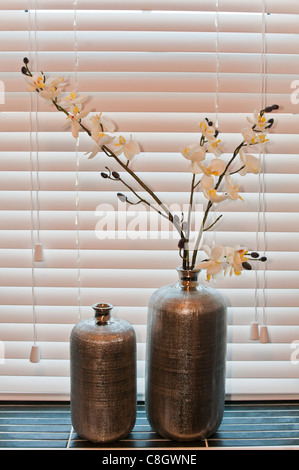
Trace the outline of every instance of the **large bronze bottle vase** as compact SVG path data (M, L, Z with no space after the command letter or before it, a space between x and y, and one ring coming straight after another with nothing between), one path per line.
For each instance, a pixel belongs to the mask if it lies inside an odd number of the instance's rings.
M145 390L145 401L147 417L152 428L163 437L176 441L191 441L205 439L217 430L223 418L225 395L226 320L226 304L222 296L216 289L198 284L199 270L188 271L178 268L179 281L172 285L160 288L151 295L148 312Z

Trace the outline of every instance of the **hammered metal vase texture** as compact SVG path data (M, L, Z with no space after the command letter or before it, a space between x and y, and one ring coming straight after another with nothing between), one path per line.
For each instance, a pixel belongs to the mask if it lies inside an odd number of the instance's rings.
M205 439L217 430L223 418L225 395L226 320L226 304L218 290L198 284L197 277L200 270L188 271L178 269L179 281L175 284L161 288L154 292L150 298L148 314L145 390L145 402L147 417L152 428L163 437L176 441L191 441Z
M71 416L73 427L79 436L90 441L98 443L105 443L114 442L128 435L135 424L137 399L136 386L136 342L135 331L131 324L122 319L114 318L110 315L113 305L100 303L93 306L95 313L94 317L80 322L73 328L70 339L71 389Z

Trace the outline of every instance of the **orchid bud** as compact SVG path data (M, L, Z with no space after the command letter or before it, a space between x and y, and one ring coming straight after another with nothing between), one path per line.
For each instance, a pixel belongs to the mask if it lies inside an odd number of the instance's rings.
M271 111L275 110L279 109L279 106L275 104L271 106L267 106L264 110L264 112L273 112Z
M113 178L117 180L120 179L120 176L118 172L114 171L112 173Z
M247 262L243 262L242 265L242 267L246 270L250 270L252 269L251 265Z
M274 119L270 119L266 122L268 122L268 125L264 128L268 129L271 128L274 122Z
M122 202L126 202L127 201L127 197L123 194L121 193L117 193L117 195L118 199Z

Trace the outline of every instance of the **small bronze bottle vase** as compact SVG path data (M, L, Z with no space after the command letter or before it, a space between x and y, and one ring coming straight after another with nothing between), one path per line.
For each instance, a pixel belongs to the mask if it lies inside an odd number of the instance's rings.
M136 340L135 331L132 325L123 319L114 318L111 316L112 304L99 303L92 306L95 312L94 317L87 320L83 320L73 327L70 339L71 417L74 430L82 438L95 443L105 443L114 442L127 436L134 426L136 418L137 397L136 388Z
M146 412L151 428L165 438L177 441L193 441L207 438L217 430L222 420L224 410L225 390L226 326L226 304L219 292L215 289L199 284L197 280L199 270L189 271L178 268L179 282L159 289L151 295L148 310L145 397Z

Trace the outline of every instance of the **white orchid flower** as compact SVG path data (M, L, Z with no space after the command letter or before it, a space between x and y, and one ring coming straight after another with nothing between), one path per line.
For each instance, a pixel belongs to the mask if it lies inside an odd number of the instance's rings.
M200 165L200 170L204 173L201 179L200 184L202 188L204 196L209 200L214 203L219 203L227 199L227 195L223 192L222 194L218 193L214 187L214 176L220 176L225 170L226 166L225 162L219 159L213 159L208 167L203 166L205 165Z
M240 175L244 176L248 173L252 173L256 174L260 172L261 168L261 166L260 162L258 158L252 155L248 154L245 153L243 149L240 149L239 153L240 157L240 159L244 167L239 171Z
M112 151L114 152L117 157L123 153L125 157L128 161L131 161L134 157L136 155L140 153L140 149L138 143L131 138L129 142L127 142L125 138L123 136L119 136L119 137L116 142L114 142Z
M215 137L216 130L215 129L211 124L210 126L207 120L201 121L203 122L198 123L201 132L207 139L207 140L211 139Z
M223 263L225 254L225 250L223 246L219 245L216 246L211 249L207 245L203 245L202 248L206 253L209 259L198 264L195 268L202 269L206 269L207 279L209 281L211 277L214 278L218 277L223 269Z
M62 91L62 87L65 86L64 78L62 77L51 77L53 78L46 79L44 83L40 88L39 92L40 92L41 97L48 101L52 101L59 96Z
M200 185L201 183L202 188L208 190L212 188L214 184L214 176L220 176L225 171L226 165L224 161L220 159L216 158L217 159L212 159L209 166L207 167L199 163L198 165L204 174L201 180Z
M98 137L97 141L97 145L95 146L91 152L87 152L85 155L89 154L88 160L89 159L91 159L95 157L98 153L102 151L102 146L105 145L110 144L115 138L116 137L103 133L101 133Z
M60 87L64 87L66 84L64 77L56 76L55 77L51 77L47 78L45 83L46 83L47 86L56 87L56 88Z
M190 167L190 171L194 174L201 173L202 171L199 165L198 164L204 160L206 156L206 149L202 146L199 144L193 144L189 146L184 148L181 152L182 154L186 159L191 161Z
M220 139L217 139L216 135L216 131L215 127L209 124L207 120L205 120L199 123L199 127L203 136L207 139L207 148L210 153L212 153L217 157L218 157L223 153L223 149L219 145L221 141Z
M41 97L45 99L47 101L53 101L60 95L61 91L61 89L59 88L52 87L49 87L42 89L40 92Z
M115 128L115 126L113 122L108 118L102 115L102 113L100 113L95 115L90 118L91 126L91 132L95 134L95 133L102 132L114 132Z
M225 247L225 254L226 260L228 264L224 270L224 275L228 274L231 276L233 275L231 274L240 275L242 270L244 269L242 265L242 263L247 261L248 260L246 256L248 249L244 247L236 246L238 247Z
M200 162L204 160L206 155L206 149L202 146L199 144L192 144L189 146L184 148L181 152L184 157L189 160L195 162Z
M98 153L102 151L101 147L100 145L96 145L91 152L88 152L84 155L87 155L89 153L88 159L91 159L95 157Z
M261 116L259 112L255 111L254 110L253 118L247 117L248 122L250 122L254 127L254 128L260 132L265 133L267 132L266 126L268 125L268 122L265 116L263 115Z
M66 84L64 77L61 77L57 76L55 77L51 77L46 79L45 83L46 87L59 89L63 88Z
M65 97L63 101L59 103L60 105L68 110L70 109L71 110L75 105L81 112L82 107L82 103L88 98L86 95L79 95L78 97L77 93L73 92L71 92L70 95Z
M219 145L221 141L221 140L214 137L212 138L207 138L207 147L209 152L214 154L217 158L218 157L223 153L223 148Z
M71 122L71 128L73 137L76 138L78 137L80 128L80 121L85 117L86 117L89 112L90 111L82 111L80 112L78 107L74 105L72 112L72 114L69 114L67 118L65 118Z
M28 90L29 91L39 91L45 88L45 79L43 74L38 72L38 73L33 74L31 77L27 77L26 79L29 85Z
M203 189L203 193L205 197L209 200L214 203L218 203L222 202L227 199L228 196L224 193L221 194L217 193L215 189L213 188L211 188L207 190L205 189Z
M244 139L247 143L248 144L253 145L257 143L257 136L256 134L251 127L247 127L249 128L243 128L241 132Z
M257 140L259 144L261 144L262 147L263 145L264 144L268 141L270 140L268 139L266 134L259 134L261 133L257 134Z
M241 132L245 141L246 141L248 145L253 145L258 144L258 143L262 145L266 143L269 139L267 138L267 134L258 132L256 132L251 128L243 128Z
M243 200L241 196L239 194L239 188L238 184L234 184L230 175L225 175L226 186L228 198L232 200L236 200L239 199Z
M44 89L40 91L40 93L41 97L45 99L47 101L52 101L56 99L54 98L57 98L61 92L61 90L60 89L52 88L44 88Z

